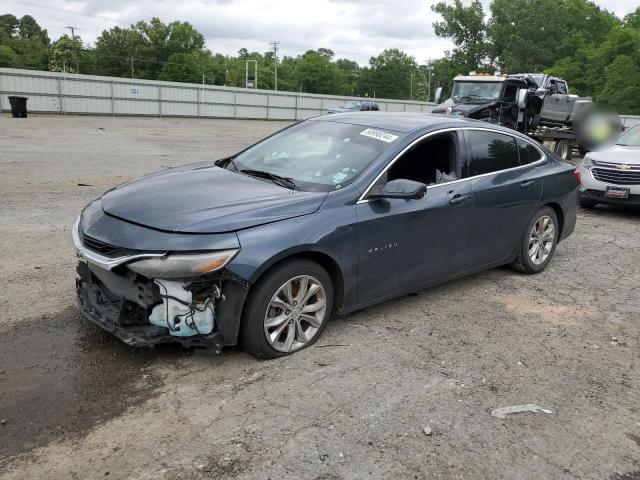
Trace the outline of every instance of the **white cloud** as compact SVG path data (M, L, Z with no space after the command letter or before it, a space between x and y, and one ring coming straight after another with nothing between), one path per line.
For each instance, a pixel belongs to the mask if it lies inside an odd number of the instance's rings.
M65 26L76 26L85 43L93 43L102 30L118 25L127 26L140 19L148 20L155 15L166 23L176 20L188 21L206 36L208 48L215 52L234 54L241 48L263 52L269 50L269 40L280 40L280 55L298 55L309 49L322 47L334 49L337 56L351 58L365 65L371 56L387 48L399 48L414 56L419 63L442 56L444 51L452 49L452 44L435 36L431 23L438 18L429 8L436 0L186 0L57 0L5 0L9 12L17 16L28 14L33 15L43 28L47 28L53 40L66 31ZM597 3L621 17L632 10L628 0L601 0ZM483 0L487 11L490 0Z

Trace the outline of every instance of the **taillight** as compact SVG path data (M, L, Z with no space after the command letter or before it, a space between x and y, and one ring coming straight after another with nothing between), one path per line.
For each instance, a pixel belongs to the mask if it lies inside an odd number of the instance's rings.
M573 171L575 177L579 184L580 182L581 184L581 172L577 169Z

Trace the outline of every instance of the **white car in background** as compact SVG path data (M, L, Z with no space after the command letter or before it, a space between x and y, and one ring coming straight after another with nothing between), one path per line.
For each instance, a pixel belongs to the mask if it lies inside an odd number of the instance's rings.
M599 204L640 206L640 124L625 131L618 139L616 143L606 149L587 153L578 168L581 177L580 198L580 206L589 208Z

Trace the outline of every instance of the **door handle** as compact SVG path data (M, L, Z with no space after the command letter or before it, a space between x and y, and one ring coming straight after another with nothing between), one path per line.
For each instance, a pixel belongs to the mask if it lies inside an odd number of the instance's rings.
M464 202L468 199L469 195L456 194L449 200L449 204L462 206Z
M529 180L521 182L520 187L526 189L530 188L535 182L533 181L535 180Z

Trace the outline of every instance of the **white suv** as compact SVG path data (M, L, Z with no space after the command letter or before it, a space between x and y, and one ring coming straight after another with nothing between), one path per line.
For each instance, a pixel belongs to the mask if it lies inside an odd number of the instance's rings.
M640 123L626 131L620 136L615 144L604 150L587 153L578 168L581 177L580 198L580 205L584 207L592 207L598 204L623 205L633 205L640 206Z

